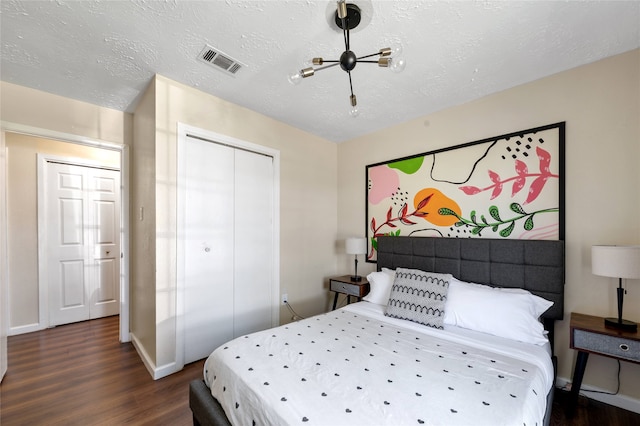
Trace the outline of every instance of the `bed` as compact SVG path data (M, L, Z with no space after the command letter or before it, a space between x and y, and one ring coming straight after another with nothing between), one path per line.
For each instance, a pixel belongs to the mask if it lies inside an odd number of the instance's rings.
M564 245L562 241L392 237L379 237L376 279L394 274L397 285L401 272L413 277L416 271L426 271L429 277L445 277L449 286L448 310L441 329L423 326L419 321L402 319L402 315L388 316L398 286L394 286L387 305L374 299L373 284L370 300L352 304L335 311L236 339L214 351L205 364L205 379L190 382L190 404L195 425L211 425L250 424L511 424L548 424L554 387L556 362L553 353L553 325L563 314L564 264ZM539 307L546 332L545 343L514 340L509 333L518 329L520 319L485 324L493 334L464 327L466 321L486 322L461 310L470 299L480 307L486 292L493 290L497 295L491 313L483 316L491 317L501 311L511 316L511 306L534 298L553 302L552 307ZM495 290L480 285L506 289ZM474 315L483 315L480 309Z

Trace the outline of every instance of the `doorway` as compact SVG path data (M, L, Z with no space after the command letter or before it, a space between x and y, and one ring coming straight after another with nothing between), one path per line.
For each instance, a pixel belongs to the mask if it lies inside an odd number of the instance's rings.
M3 190L10 192L28 192L27 197L33 205L30 209L32 218L25 222L21 211L16 212L7 204L3 205L4 223L10 225L9 232L0 234L0 243L8 247L9 262L10 266L14 261L12 271L23 270L29 271L29 276L10 279L12 283L18 283L20 287L31 286L26 295L20 295L17 309L12 306L9 310L13 314L17 311L28 311L28 317L22 316L20 322L9 318L5 324L9 335L25 333L45 329L48 325L48 295L46 289L37 285L38 276L43 274L38 270L37 211L36 205L37 199L37 152L49 155L84 157L87 150L94 150L97 154L91 157L99 164L108 163L111 167L120 169L121 180L117 190L120 195L121 203L114 214L119 220L119 225L116 231L120 238L119 263L115 271L119 297L120 326L119 339L122 343L130 341L129 326L129 271L128 181L128 165L129 157L128 146L17 124L2 122L2 134L8 156L2 159L2 167L7 170L11 164L18 164L18 168L30 169L28 180L22 181L22 176L4 181ZM14 301L16 288L10 287L9 292ZM16 246L16 240L21 253L12 253ZM28 309L22 308L25 301L34 301L29 303ZM11 138L20 138L13 142L14 152L11 148ZM53 148L56 144L64 145L64 150L58 146L57 150ZM25 239L24 233L34 234ZM7 243L13 238L14 244ZM20 262L15 264L16 257Z

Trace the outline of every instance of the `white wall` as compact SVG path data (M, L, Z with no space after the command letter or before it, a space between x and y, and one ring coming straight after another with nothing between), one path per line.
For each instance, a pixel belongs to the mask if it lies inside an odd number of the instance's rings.
M338 186L338 236L342 237L363 232L365 195L362 189L365 165L566 120L566 230L566 260L565 319L556 325L556 352L559 357L559 377L571 378L576 352L569 349L569 316L572 311L601 316L615 316L617 312L615 294L616 280L591 275L590 247L595 244L640 244L640 223L637 218L640 207L640 66L640 49L548 77L465 104L407 122L339 145ZM617 364L613 359L591 355L583 384L616 390ZM621 394L640 400L640 365L622 362ZM626 318L640 322L640 281L629 281L624 311ZM347 271L351 260L344 255L339 261L339 269ZM367 271L375 267L367 263Z

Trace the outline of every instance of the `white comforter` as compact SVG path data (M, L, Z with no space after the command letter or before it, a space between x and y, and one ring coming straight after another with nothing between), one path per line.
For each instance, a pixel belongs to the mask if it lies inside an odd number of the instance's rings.
M406 321L385 317L382 306L361 302L342 309L276 328L238 338L215 350L205 363L205 379L215 397L222 405L230 421L236 425L279 425L292 424L315 425L542 425L545 412L546 396L553 380L553 369L547 350L541 347L456 329L437 330Z

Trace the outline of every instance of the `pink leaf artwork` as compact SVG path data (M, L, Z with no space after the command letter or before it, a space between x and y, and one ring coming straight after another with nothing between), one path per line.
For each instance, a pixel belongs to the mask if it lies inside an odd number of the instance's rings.
M501 194L503 186L502 183L497 183L494 188L491 195L490 199L492 200L496 198Z
M524 177L520 177L515 180L512 187L512 197L514 196L525 186L526 182L526 178Z
M493 183L500 183L501 181L500 176L496 173L494 171L488 170L488 172L490 179Z
M399 178L397 172L385 165L374 167L369 170L370 184L369 195L368 199L371 204L377 205L383 200L389 197L398 189L399 183Z
M458 188L463 191L466 195L475 195L481 192L483 190L479 188L474 186L462 186Z
M540 171L542 175L550 175L550 165L551 157L549 153L545 150L539 147L536 147L536 154L538 155Z
M515 167L516 173L520 176L526 176L528 173L528 169L527 164L520 160L516 160L515 163Z
M523 204L525 205L535 200L543 189L548 178L548 175L542 175L535 179L530 186L527 198Z

